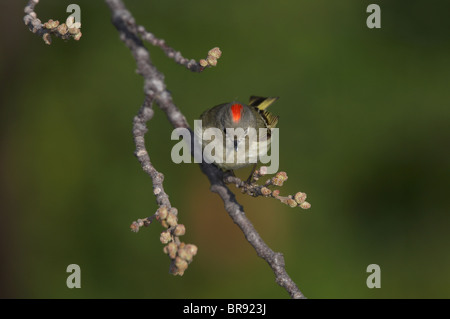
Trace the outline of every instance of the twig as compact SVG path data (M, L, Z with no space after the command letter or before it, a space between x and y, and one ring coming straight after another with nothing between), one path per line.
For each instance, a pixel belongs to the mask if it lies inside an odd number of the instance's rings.
M268 187L277 186L281 187L288 178L287 174L284 172L279 172L272 178L267 180L263 185L259 185L253 182L245 182L231 174L224 175L224 182L227 184L233 184L240 189L242 193L255 197L261 196L274 198L291 207L299 207L303 209L309 209L312 205L308 202L306 202L307 194L302 192L298 192L294 195L280 196L280 190L276 189L272 190ZM263 166L260 169L253 172L252 180L258 181L262 176L266 175L267 167Z
M60 24L59 21L50 19L47 23L42 24L40 18L39 20L35 11L34 11L36 6L39 2L39 0L29 0L29 1L24 10L26 14L23 19L26 26L27 25L31 32L35 33L43 39L46 44L50 45L52 41L51 35L56 36L65 40L72 38L77 41L81 39L82 34L80 30L81 26L81 22L75 22L73 17L68 18L65 23Z
M156 103L166 114L170 123L175 128L183 127L190 128L184 116L172 101L171 95L166 89L163 76L151 62L149 54L139 37L139 30L131 14L126 8L121 0L105 0L112 13L112 22L119 31L121 39L131 51L137 63L138 73L144 77L144 91L147 97L152 97ZM282 254L273 251L267 246L245 214L242 207L236 200L234 195L223 182L223 172L215 166L210 164L202 163L200 165L203 172L208 178L211 184L211 191L215 192L222 198L226 210L232 219L240 228L249 242L254 248L258 255L265 260L271 267L275 273L276 281L279 285L286 289L292 298L304 298L304 296L286 272L284 258ZM193 134L191 130L192 141L193 139ZM201 71L198 67L197 70Z
M167 56L172 59L177 63L184 66L188 69L193 72L201 72L208 66L215 66L217 63L217 59L219 59L221 55L221 50L217 47L210 50L206 59L203 59L198 62L196 60L184 58L180 52L167 45L164 40L156 37L150 32L146 30L143 26L139 25L137 28L138 33L142 39L157 47L160 47Z

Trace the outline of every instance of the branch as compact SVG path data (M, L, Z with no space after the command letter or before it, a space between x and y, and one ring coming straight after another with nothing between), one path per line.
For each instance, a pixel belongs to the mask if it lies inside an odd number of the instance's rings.
M119 32L121 39L131 51L136 61L138 71L144 78L144 92L148 99L153 100L165 113L169 121L174 128L190 128L185 117L172 101L171 94L166 89L163 76L152 63L148 52L139 37L146 30L137 26L134 19L121 0L105 0L112 13L112 22ZM267 246L245 214L242 207L236 200L234 195L223 182L223 172L212 164L200 163L201 170L208 178L211 184L211 191L215 192L222 198L226 210L232 219L240 228L249 242L254 248L258 255L267 262L275 273L276 281L279 285L286 289L292 298L304 298L304 296L286 272L284 258L281 253L275 252ZM141 164L144 170L152 177L154 189L161 188L156 200L165 201L164 192L162 186L162 174L155 171L149 160L144 144L139 146L136 142L137 156L142 153ZM194 71L202 71L204 61L198 63L201 67L192 67L193 63L180 63ZM158 42L160 47L170 56L173 49L169 49L163 42ZM143 135L138 138L136 134L142 134L143 130L133 131L136 141L143 142ZM151 118L153 112L145 111L141 108L141 113L148 112L146 117ZM174 59L181 61L181 55L174 54ZM152 41L156 41L154 37Z
M234 223L238 225L247 240L254 248L258 256L264 259L272 269L275 275L276 282L288 292L291 298L296 299L302 299L306 298L299 289L292 279L290 278L285 269L285 263L283 254L278 252L274 252L263 240L250 221L246 216L242 206L237 201L235 196L225 184L223 180L223 172L215 166L210 164L202 163L201 166L202 172L209 178L211 185L211 191L216 193L220 196L224 203L225 209L232 219Z

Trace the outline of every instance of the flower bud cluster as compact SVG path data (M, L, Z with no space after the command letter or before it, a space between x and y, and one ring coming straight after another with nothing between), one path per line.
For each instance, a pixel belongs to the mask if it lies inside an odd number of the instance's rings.
M255 170L251 176L252 178L250 181L244 182L234 176L228 176L223 180L227 183L235 183L237 187L241 189L242 193L245 193L251 196L258 197L256 196L272 197L277 199L281 202L291 207L299 207L303 209L309 209L312 205L306 201L307 194L302 192L297 192L294 196L290 195L286 196L280 196L280 190L276 189L273 190L268 187L277 186L281 187L288 178L287 173L283 171L276 173L274 177L267 179L263 186L252 182L253 181L258 181L263 176L267 174L267 167L262 165L259 169Z
M49 31L43 34L43 39L45 43L50 45L52 40L50 35L53 34L64 39L72 38L77 41L81 39L82 34L80 30L81 26L81 22L75 22L73 16L69 16L65 23L60 24L59 20L54 20L50 19L45 24L44 22L43 27Z
M190 244L181 243L175 253L174 245L169 246L170 244L163 249L168 254L172 261L170 268L170 272L174 275L178 275L182 276L195 255L196 255L198 250L197 246Z
M306 197L307 197L306 193L301 192L297 192L294 196L290 195L286 196L288 197L279 196L279 190L274 190L272 193L272 197L276 198L282 202L283 203L293 208L293 207L297 207L297 206L303 209L309 209L312 205L308 202L306 202Z
M202 67L215 66L217 65L217 61L221 56L222 52L221 51L218 47L215 47L208 52L208 55L206 59L201 59L199 62L199 63Z
M173 207L169 209L165 206L161 206L156 213L158 219L166 230L161 233L160 238L161 243L166 245L163 249L164 253L168 255L172 261L171 260L170 272L174 275L178 275L182 276L198 250L196 246L191 244L186 244L180 241L178 237L184 235L186 231L184 224L178 224L178 210Z
M185 226L178 223L178 210L174 207L169 209L165 206L161 206L154 215L145 219L139 219L133 222L130 227L133 232L138 232L141 227L150 225L154 219L158 220L165 229L160 235L160 242L165 245L162 251L169 256L171 260L170 271L173 275L178 275L182 276L195 255L196 255L198 248L192 244L186 244L180 241L179 237L184 235L186 232Z
M283 184L288 178L286 172L278 172L275 177L274 176L271 180L271 184L277 186L283 186Z

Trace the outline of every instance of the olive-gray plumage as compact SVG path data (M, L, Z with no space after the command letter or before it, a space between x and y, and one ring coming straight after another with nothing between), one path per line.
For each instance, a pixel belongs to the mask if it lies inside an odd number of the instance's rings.
M208 162L212 162L221 168L228 170L237 169L255 163L260 151L258 146L259 141L267 141L267 151L270 147L270 128L275 128L279 118L264 110L270 105L279 98L265 98L252 96L248 105L238 102L223 103L205 111L200 117L202 121L202 131L195 132L198 138L201 138L203 148L213 141L207 139L203 139L205 131L211 128L215 128L222 133L221 137L222 139L221 143L223 154L219 154L219 150L215 149L213 155L208 157L205 151L204 153L205 158ZM244 135L237 135L226 134L226 128L235 129L243 129ZM256 142L249 137L249 133L253 128L256 133ZM245 155L244 160L238 158L239 150L243 151L245 148ZM259 129L265 129L260 131Z

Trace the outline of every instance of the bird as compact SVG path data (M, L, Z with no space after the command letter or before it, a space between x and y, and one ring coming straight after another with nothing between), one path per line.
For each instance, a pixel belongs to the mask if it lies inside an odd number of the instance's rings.
M269 97L251 96L249 100L248 104L234 101L217 105L205 111L200 115L201 127L195 129L196 138L203 151L203 158L206 162L211 163L226 171L230 171L234 176L234 170L242 168L253 164L252 174L255 169L258 161L258 157L266 154L270 148L271 141L271 130L277 126L279 117L266 110L271 105L279 98L277 97ZM262 143L266 143L266 147L263 147ZM213 140L211 135L215 135Z

